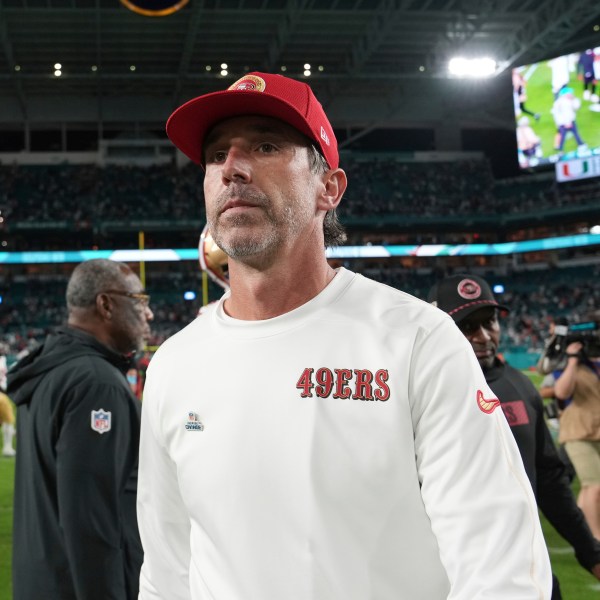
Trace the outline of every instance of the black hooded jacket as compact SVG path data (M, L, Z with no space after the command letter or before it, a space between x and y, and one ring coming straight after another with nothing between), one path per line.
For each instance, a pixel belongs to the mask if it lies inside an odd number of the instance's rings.
M137 465L140 422L140 403L131 392L125 376L129 361L83 331L66 327L49 336L43 345L15 365L8 373L8 390L17 407L17 430L18 450L16 460L13 541L13 580L14 600L128 600L137 598L142 554L136 518Z
M583 567L589 570L600 562L600 542L594 538L581 511L576 504L570 485L567 469L558 454L544 418L543 402L538 392L532 383L524 374L496 358L493 367L483 370L487 383L500 401L503 410L519 448L526 471L536 495L538 506L557 532L574 547L576 558Z

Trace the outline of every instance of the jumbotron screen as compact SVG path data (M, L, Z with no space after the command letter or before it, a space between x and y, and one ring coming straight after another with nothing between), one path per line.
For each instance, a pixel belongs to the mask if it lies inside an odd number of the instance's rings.
M600 46L574 53L515 68L512 73L513 95L519 163L524 170L550 164L600 156Z

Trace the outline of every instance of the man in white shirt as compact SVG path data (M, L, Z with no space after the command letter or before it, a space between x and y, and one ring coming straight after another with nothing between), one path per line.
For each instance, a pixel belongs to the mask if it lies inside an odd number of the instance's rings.
M405 600L549 599L550 569L533 496L514 439L470 347L448 316L416 298L327 263L324 247L342 242L345 236L335 212L347 185L332 127L309 85L277 75L251 72L226 90L195 98L173 112L166 128L174 144L205 169L204 188L209 232L229 257L229 289L220 301L159 348L147 372L141 439L138 517L145 553L140 583L140 600Z

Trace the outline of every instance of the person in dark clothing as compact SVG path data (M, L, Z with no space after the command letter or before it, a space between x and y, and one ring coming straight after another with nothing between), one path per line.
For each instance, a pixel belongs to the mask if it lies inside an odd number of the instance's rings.
M74 270L67 287L68 324L49 336L43 344L11 368L8 374L8 389L17 406L18 449L15 476L13 541L13 600L132 600L138 597L139 576L143 555L136 519L137 465L141 406L138 399L132 394L125 375L134 353L142 349L150 332L148 323L153 316L139 278L127 265L107 260L91 260L78 265Z
M500 336L500 326L498 320L498 311L508 311L508 307L498 304L486 280L473 275L461 274L445 278L432 287L429 293L428 300L451 316L470 343L481 366L486 380L497 398L510 426L520 451L527 474L531 482L539 508L559 534L573 546L578 563L600 580L600 542L594 538L582 512L577 505L571 489L567 468L559 456L545 421L543 402L537 390L526 376L506 363L497 353ZM552 600L562 599L559 582L554 575Z

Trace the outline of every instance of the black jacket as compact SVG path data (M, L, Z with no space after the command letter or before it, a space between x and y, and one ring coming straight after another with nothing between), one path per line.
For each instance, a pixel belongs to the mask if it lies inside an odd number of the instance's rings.
M89 335L74 328L64 328L49 336L42 346L14 366L8 373L8 389L17 406L17 451L15 481L13 543L13 578L14 600L128 600L137 598L142 554L136 518L137 467L140 420L140 404L131 391L124 375L130 363Z
M536 495L538 506L551 524L561 536L571 544L575 551L576 558L583 567L589 570L600 561L600 542L594 538L582 512L577 506L571 489L567 469L557 453L556 448L544 419L543 401L536 389L528 378L520 372L496 359L494 366L484 371L486 380L500 402L520 451L526 471Z

